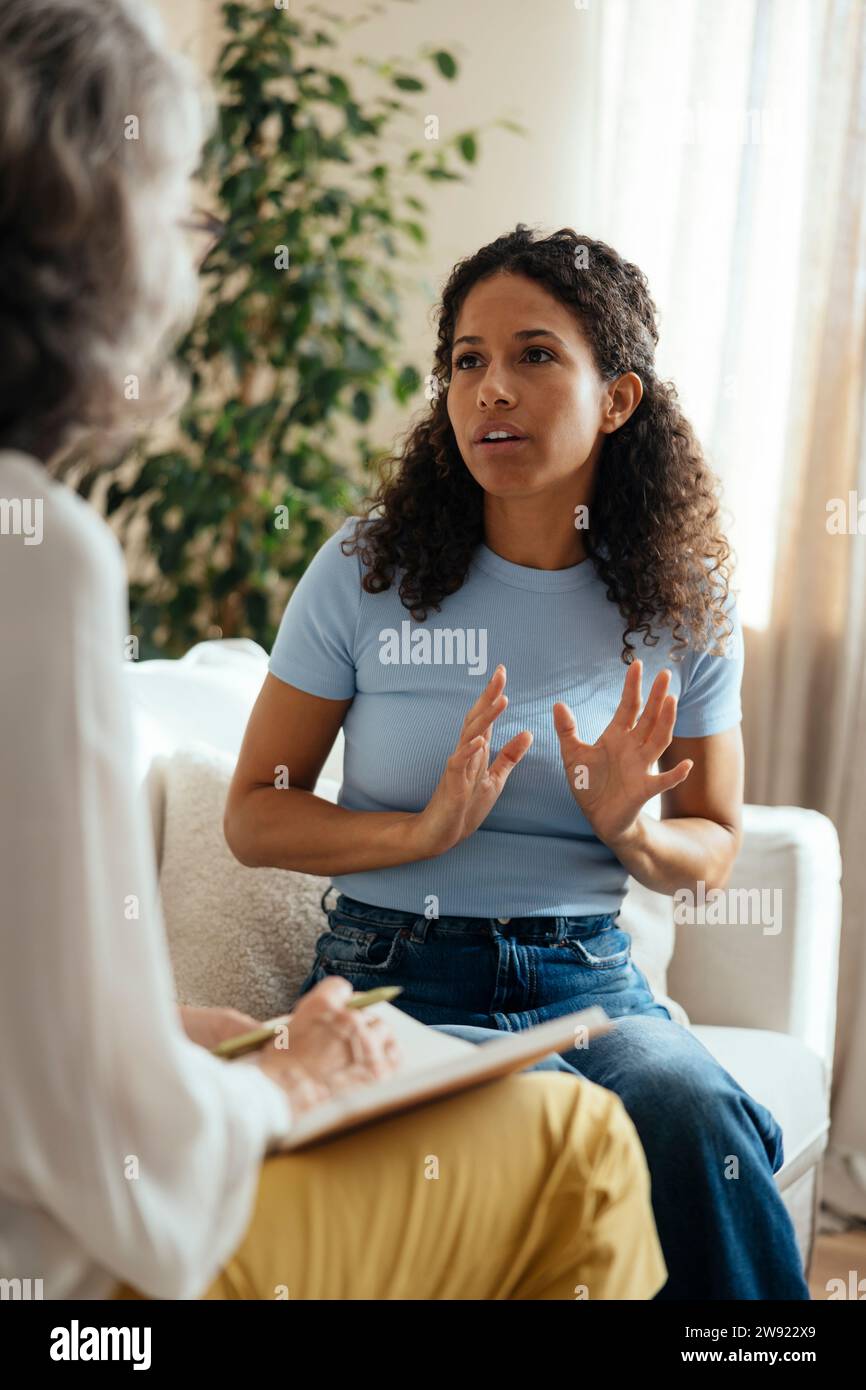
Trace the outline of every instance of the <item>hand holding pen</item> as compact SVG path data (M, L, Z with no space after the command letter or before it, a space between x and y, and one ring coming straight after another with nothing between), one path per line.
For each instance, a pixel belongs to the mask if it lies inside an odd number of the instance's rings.
M219 1045L219 1055L226 1056L226 1049L234 1042L234 1055L259 1068L287 1093L296 1116L345 1091L383 1079L397 1070L401 1060L401 1050L387 1023L364 1006L401 992L397 985L355 996L349 981L340 976L329 976L300 998L292 1014L268 1022L255 1034L266 1033L253 1042L248 1034ZM279 1046L286 1023L290 1026L291 1047Z
M256 1029L248 1031L222 1041L211 1049L213 1053L225 1059L235 1058L257 1049L268 1042L277 1039L293 1017L292 1013L269 1020ZM364 992L354 993L346 1001L343 1007L350 1009L360 1009L379 1002L388 1001L400 993L403 987L398 986L384 986Z

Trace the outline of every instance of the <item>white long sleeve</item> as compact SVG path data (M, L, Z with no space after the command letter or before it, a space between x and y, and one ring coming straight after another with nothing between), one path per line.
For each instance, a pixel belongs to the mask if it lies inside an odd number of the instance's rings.
M118 1279L158 1298L197 1298L241 1241L252 1213L262 1159L269 1146L291 1127L291 1106L283 1092L253 1065L222 1063L187 1038L178 1020L145 805L133 786L132 731L121 668L128 618L125 566L118 540L96 512L26 455L0 452L0 499L43 499L41 544L0 529L0 1051L0 1278L43 1279L45 1298L105 1297Z

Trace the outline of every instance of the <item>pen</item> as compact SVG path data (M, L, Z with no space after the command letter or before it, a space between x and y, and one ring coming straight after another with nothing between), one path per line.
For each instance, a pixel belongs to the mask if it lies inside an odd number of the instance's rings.
M285 1015L269 1020L259 1028L222 1041L210 1050L215 1054L223 1058L233 1058L244 1054L261 1046L272 1039L290 1019L292 1015ZM354 993L346 1002L344 1007L358 1009L380 1002L391 1000L403 991L401 986L382 986L363 992Z

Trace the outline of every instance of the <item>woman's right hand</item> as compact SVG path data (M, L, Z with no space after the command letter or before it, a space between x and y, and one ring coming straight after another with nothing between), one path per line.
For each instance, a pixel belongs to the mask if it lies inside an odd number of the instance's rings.
M529 730L521 731L503 746L491 767L488 767L492 725L507 706L508 700L503 692L506 680L505 666L499 664L483 692L466 716L455 751L448 760L444 774L425 809L417 815L414 829L421 851L418 857L431 857L444 852L472 834L485 819L501 794L508 776L530 747L533 737Z
M384 1020L368 1011L345 1008L346 1000L354 993L351 983L341 976L330 976L316 985L298 1001L287 1022L288 1048L277 1046L278 1039L240 1060L253 1062L289 1095L294 1113L300 1114L348 1088L355 1088L386 1077L396 1070L401 1060L401 1052L396 1039Z

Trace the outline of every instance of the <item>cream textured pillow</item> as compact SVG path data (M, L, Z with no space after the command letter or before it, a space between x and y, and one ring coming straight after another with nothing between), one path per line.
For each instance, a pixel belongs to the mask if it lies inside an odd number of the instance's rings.
M316 940L329 926L320 902L329 879L276 868L246 868L235 859L225 842L222 827L224 808L235 761L234 756L204 743L183 748L159 763L164 801L160 889L178 1002L199 1005L230 1005L261 1019L289 1010L313 964ZM633 958L645 975L656 998L670 1009L674 1019L688 1026L686 1012L665 994L667 966L673 949L674 929L671 900L631 881L619 921L632 936Z
M178 1002L191 1004L233 1006L261 1019L289 1011L314 960L316 940L329 925L320 903L329 879L275 868L248 868L238 863L225 842L222 826L226 797L236 761L231 755L207 745L193 745L178 751L163 762L164 826L160 889Z

